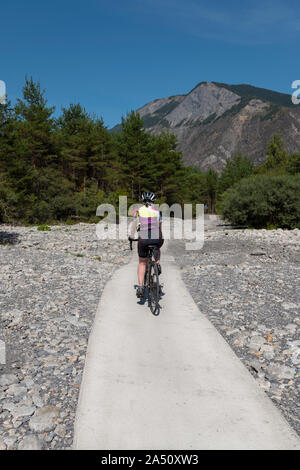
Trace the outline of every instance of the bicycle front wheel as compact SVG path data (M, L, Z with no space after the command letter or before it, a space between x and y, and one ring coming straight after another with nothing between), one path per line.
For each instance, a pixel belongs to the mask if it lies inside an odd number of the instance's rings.
M148 299L149 307L153 315L159 315L160 311L159 298L160 300L160 291L159 278L157 264L153 262L152 262L150 266L148 293Z

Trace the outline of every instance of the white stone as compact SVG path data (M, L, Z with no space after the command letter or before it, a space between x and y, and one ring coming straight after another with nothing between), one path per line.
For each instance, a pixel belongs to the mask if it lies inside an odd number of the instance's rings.
M40 442L36 435L28 435L23 437L18 446L18 450L41 450L42 447Z
M35 412L34 416L30 419L29 424L30 429L36 432L41 432L50 431L54 429L56 424L56 421L60 414L59 409L53 406L46 406L39 409Z
M17 383L18 381L17 377L13 374L5 374L1 376L0 377L0 386L6 386Z
M274 376L280 379L292 379L295 375L297 370L293 367L288 367L288 366L272 364L272 365L268 367L267 372L272 376Z
M257 335L253 335L255 336L252 336L249 342L248 347L253 350L259 350L265 342L265 338L262 338L264 337Z
M6 364L6 349L5 342L2 340L0 340L0 364Z
M31 416L34 412L36 408L32 406L25 404L16 404L12 402L4 402L2 405L3 409L8 410L10 411L13 416L15 420L21 417L27 416Z
M7 447L5 443L1 437L0 439L0 451L6 450Z
M298 305L294 303L288 302L284 302L283 301L282 306L285 310L295 309L298 308Z

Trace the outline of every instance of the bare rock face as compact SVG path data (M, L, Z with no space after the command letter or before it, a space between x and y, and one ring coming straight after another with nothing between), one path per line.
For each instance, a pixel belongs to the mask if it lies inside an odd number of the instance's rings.
M170 108L177 105L178 104L180 104L185 97L184 95L179 95L177 96L171 97L154 100L154 101L147 104L143 106L144 107L139 110L141 116L143 117L149 114L153 114L157 112L158 111L163 112L162 109L163 107L167 112L168 110L168 106L170 110Z
M289 95L246 85L230 85L211 82L202 82L186 95L178 95L155 100L137 110L143 119L145 129L151 133L157 134L163 131L169 131L175 134L178 140L178 147L183 153L185 163L197 166L204 170L212 167L219 171L225 166L226 160L238 152L248 155L256 165L265 161L267 145L275 132L279 132L284 140L284 145L289 153L299 151L300 143L300 106L293 105Z
M227 89L218 87L212 83L202 84L190 92L173 111L170 112L166 118L169 122L171 128L180 125L191 124L197 120L201 122L209 117L214 115L215 119L220 116L226 111L239 102L241 98Z

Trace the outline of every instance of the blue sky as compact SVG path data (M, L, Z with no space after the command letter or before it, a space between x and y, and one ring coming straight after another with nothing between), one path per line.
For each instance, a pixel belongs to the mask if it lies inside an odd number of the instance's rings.
M300 42L300 0L222 1L176 0L54 0L48 1L26 0L10 0L2 3L0 8L1 22L0 32L1 48L0 79L6 82L8 97L13 102L20 96L26 74L39 81L45 90L49 105L56 105L57 111L71 102L79 102L90 112L103 117L105 124L109 127L119 122L122 115L154 99L189 92L199 81L215 81L229 83L246 83L291 94L291 82L300 78L299 54Z

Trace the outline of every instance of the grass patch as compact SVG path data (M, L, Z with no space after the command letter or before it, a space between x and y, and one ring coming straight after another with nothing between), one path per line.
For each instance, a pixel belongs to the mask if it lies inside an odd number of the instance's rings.
M65 248L65 253L69 254L76 257L80 257L81 258L85 256L84 254L78 253L74 253L70 252L66 249Z
M76 221L69 218L69 219L66 220L65 224L68 225L74 225L79 222L76 222Z
M38 225L37 230L42 231L50 231L51 229L51 227L47 226L49 225L43 224L39 226Z

